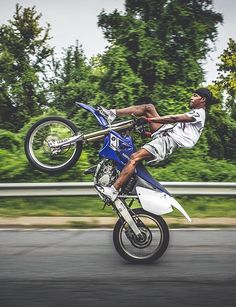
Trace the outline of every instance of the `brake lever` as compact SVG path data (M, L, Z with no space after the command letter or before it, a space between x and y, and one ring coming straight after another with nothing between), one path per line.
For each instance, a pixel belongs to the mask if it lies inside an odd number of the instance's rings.
M133 113L132 112L131 117L134 119L135 123L138 119L138 117Z
M142 118L144 117L138 117L132 113L131 115L133 118L135 122L135 124L137 124L143 126L144 126L144 124L148 123Z

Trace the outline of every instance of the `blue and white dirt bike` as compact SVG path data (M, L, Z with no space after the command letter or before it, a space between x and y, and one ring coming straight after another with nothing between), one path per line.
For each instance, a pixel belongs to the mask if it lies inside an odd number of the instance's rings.
M84 143L103 140L103 145L99 152L100 163L86 171L94 175L94 186L108 186L112 185L125 165L128 161L130 156L135 150L133 139L128 133L132 130L143 133L144 129L143 124L136 118L131 120L118 122L110 125L102 114L102 108L98 106L96 108L82 103L76 104L94 115L101 127L101 130L87 134L82 134L74 123L64 118L56 116L47 117L36 122L28 132L25 141L25 149L26 155L31 164L38 170L52 174L64 171L68 169L74 165L80 157ZM141 163L136 168L135 172L123 188L119 196L113 203L99 193L106 205L110 205L117 214L119 218L113 230L113 237L114 245L118 253L125 259L130 262L141 263L146 263L154 261L161 257L167 249L169 241L169 232L168 227L161 215L171 212L173 207L177 208L189 221L191 221L189 216L182 207L160 183L154 179ZM142 208L132 208L132 205L135 200L139 202Z

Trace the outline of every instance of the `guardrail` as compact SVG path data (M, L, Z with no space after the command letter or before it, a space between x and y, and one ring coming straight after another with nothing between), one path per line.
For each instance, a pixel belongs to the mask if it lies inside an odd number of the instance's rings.
M78 183L70 182L62 183L0 183L0 197L13 197L50 196L90 196L97 195L92 182L80 182ZM223 183L209 182L160 182L171 194L176 195L209 195L236 196L236 183L231 183L227 182Z

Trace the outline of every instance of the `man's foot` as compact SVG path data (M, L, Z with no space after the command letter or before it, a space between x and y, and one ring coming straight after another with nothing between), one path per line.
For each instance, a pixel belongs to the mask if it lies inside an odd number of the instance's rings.
M111 187L99 186L97 185L96 187L97 191L103 195L108 198L112 201L115 201L118 196L119 192L112 186Z
M101 114L105 117L109 124L110 124L115 120L116 116L115 111L114 113L111 109L107 109L101 106L98 106L98 109Z

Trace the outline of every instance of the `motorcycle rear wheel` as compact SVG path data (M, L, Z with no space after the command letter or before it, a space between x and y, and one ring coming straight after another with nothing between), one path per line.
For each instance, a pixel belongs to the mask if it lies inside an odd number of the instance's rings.
M73 166L77 161L81 155L83 143L79 141L70 145L71 146L63 147L53 148L49 146L50 142L64 141L77 134L78 134L78 129L72 122L67 119L61 117L55 116L51 116L40 120L33 125L28 132L26 136L24 145L25 149L25 153L28 160L33 167L43 172L51 174L55 174L67 170Z
M163 255L166 250L168 246L169 240L169 230L167 225L163 218L148 212L140 208L136 208L138 209L133 209L133 217L135 220L138 227L143 235L143 239L138 239L132 231L126 221L118 220L114 228L113 233L113 239L114 245L117 251L126 261L134 263L150 263L157 260Z

